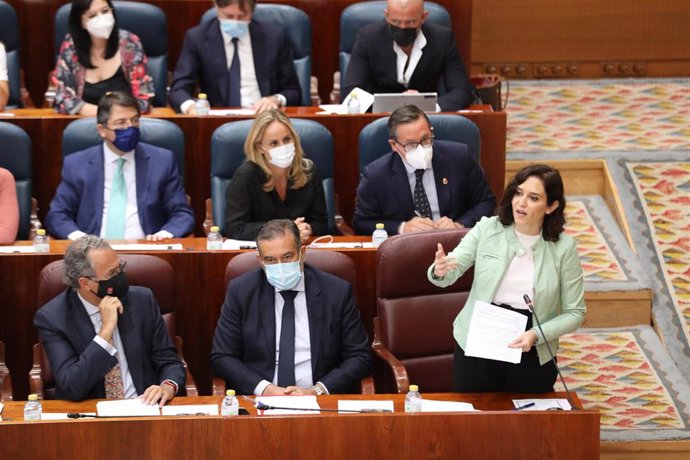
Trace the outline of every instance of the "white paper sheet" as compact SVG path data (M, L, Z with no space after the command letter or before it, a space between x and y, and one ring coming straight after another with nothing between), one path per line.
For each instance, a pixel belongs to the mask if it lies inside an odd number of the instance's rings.
M68 420L69 418L66 413L61 413L43 412L41 416L41 420ZM85 412L81 414L96 416L95 415L97 414L94 412Z
M97 413L99 417L124 417L147 416L161 416L160 410L157 404L151 405L144 404L143 399L136 398L132 399L105 401L101 401L97 403Z
M0 246L0 253L34 253L35 251L33 247L34 246Z
M310 248L320 249L323 248L373 248L373 242L332 242L330 243L313 243L308 246Z
M422 399L422 412L457 412L476 411L476 410L471 403L460 402L456 401L445 401Z
M360 114L364 114L373 105L374 99L374 95L356 86L345 98L341 104L322 104L318 106L326 113L333 114L348 114L348 103L354 93L356 94L360 104Z
M189 415L191 416L196 415L206 415L219 416L219 407L215 404L204 404L202 405L166 405L161 410L161 415L166 416Z
M508 344L525 331L528 316L476 300L474 307L470 324L465 352L466 356L477 357L518 364L521 360L522 352L521 348L507 348Z
M251 249L255 249L256 245L255 241L249 240L243 240L227 239L223 242L222 249L225 250L230 250Z
M134 250L149 251L182 250L183 250L183 244L145 244L133 243L131 244L112 244L111 246L113 250L118 251L130 251Z
M15 115L14 113L6 112L0 112L0 116L7 117L14 117Z
M256 398L257 403L258 401L270 406L288 408L290 409L281 409L258 411L260 415L282 415L305 414L320 414L320 407L315 396L262 396ZM299 410L302 409L311 409L319 409L317 410Z
M360 410L369 409L386 410L390 412L394 412L394 404L392 400L338 400L338 410Z
M4 404L0 402L0 414L1 414L4 408Z
M521 408L518 410L525 411L548 410L572 410L571 406L567 399L563 398L554 398L550 399L546 398L547 399L517 399L512 401L516 409ZM528 407L523 407L531 404L535 404Z
M253 116L257 113L252 109L209 109L209 115L216 116Z

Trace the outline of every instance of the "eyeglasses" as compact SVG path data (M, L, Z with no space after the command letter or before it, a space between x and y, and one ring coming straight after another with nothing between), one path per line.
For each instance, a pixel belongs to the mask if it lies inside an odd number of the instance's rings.
M87 278L95 282L104 281L106 281L113 278L121 273L125 273L126 271L127 262L125 261L120 261L117 269L115 272L111 272L110 276L107 279L103 280L99 280L92 277Z
M112 131L122 129L126 129L131 126L140 127L140 118L141 117L137 116L129 120L125 119L119 119L114 121L111 125L113 127L109 127L106 125L104 125L106 129L108 129Z
M434 136L433 133L429 137L424 137L418 142L410 142L403 144L399 142L393 138L393 141L400 145L404 149L407 154L415 150L420 144L424 147L428 147L433 145Z

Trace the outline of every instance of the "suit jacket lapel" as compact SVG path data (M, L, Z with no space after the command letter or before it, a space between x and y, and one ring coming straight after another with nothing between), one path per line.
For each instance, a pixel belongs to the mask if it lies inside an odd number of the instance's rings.
M414 203L406 168L399 154L393 151L392 165L394 189L398 191L396 194L400 204L400 209L404 212L410 210L414 211Z
M323 320L323 312L319 300L321 290L310 267L305 266L304 272L305 280L305 295L306 299L309 325L312 372L313 377L316 375L316 370L319 359L319 355L321 339L321 335Z
M434 149L432 160L432 167L434 172L434 176L437 196L439 207L440 216L448 216L450 212L451 194L451 187L448 186L448 175L449 171L445 156L439 150Z
M270 84L269 73L268 54L266 37L260 25L253 21L249 24L249 31L251 39L253 59L254 61L255 74L260 92L262 96L270 94Z
M269 284L262 269L262 282L259 289L258 299L258 303L260 319L264 336L264 342L266 345L269 355L275 357L276 345L275 301L275 288Z
M96 150L96 154L90 157L88 169L88 176L95 180L87 182L93 186L87 188L87 195L81 198L86 200L93 199L94 207L93 205L94 212L93 219L95 220L94 233L99 235L102 224L102 219L104 204L104 184L105 180L104 165L104 144Z
M72 331L68 336L73 338L75 344L75 348L81 353L90 343L93 339L96 333L90 318L77 294L76 290L70 288L67 293L68 307L68 312L69 316L72 320L69 324Z
M149 178L150 168L149 162L150 156L141 145L137 145L134 156L135 160L135 176L137 199L137 205L139 220L145 234L149 232L148 222L145 221L146 217L146 204L144 198L147 194L147 187L150 182Z
M216 18L210 22L206 32L206 43L208 46L205 56L211 61L211 69L218 69L215 78L224 105L226 105L228 100L229 82L229 69L227 63L227 59L224 38L221 32L218 19Z
M123 344L125 356L126 356L128 368L138 394L142 394L145 390L144 385L143 366L142 357L143 353L141 341L141 338L137 337L134 325L134 313L132 309L137 307L130 304L128 297L124 297L123 302L123 314L119 316L118 321L117 329Z

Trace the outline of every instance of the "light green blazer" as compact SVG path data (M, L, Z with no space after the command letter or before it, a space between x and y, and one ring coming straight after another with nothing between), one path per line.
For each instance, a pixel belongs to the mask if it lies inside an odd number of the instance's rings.
M575 242L571 237L561 233L558 242L549 242L540 237L533 247L534 267L534 307L541 322L545 337L539 332L535 320L533 329L537 335L536 349L542 365L550 359L546 346L547 339L553 352L557 353L558 337L575 330L583 323L585 313L583 273ZM428 279L438 287L446 287L452 284L474 265L474 278L468 301L453 323L454 338L461 348L465 349L469 325L475 300L491 303L509 265L516 254L524 254L526 250L521 244L514 232L514 225L504 227L497 217L485 217L473 227L449 255L454 258L458 266L440 279L433 275L434 264L428 268Z

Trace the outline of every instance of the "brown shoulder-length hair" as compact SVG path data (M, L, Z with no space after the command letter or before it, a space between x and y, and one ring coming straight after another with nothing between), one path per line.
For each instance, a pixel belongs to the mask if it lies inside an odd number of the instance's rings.
M518 171L508 184L496 212L499 219L504 226L514 223L512 200L518 187L532 176L539 178L544 185L548 206L558 200L558 207L552 212L545 215L542 230L542 236L545 240L554 242L558 241L559 237L565 226L565 218L564 211L566 203L562 179L557 169L545 164L531 164Z
M274 122L279 122L286 126L290 132L295 144L295 155L289 170L289 178L292 182L291 189L297 189L302 188L309 180L313 164L311 160L305 158L299 137L289 119L281 110L273 109L260 113L256 118L249 132L244 145L245 155L248 161L253 162L259 166L267 177L267 179L263 186L264 191L268 192L274 189L275 185L273 176L266 158L260 149L260 145L267 127Z

